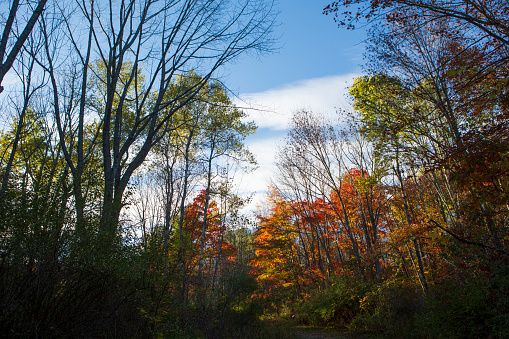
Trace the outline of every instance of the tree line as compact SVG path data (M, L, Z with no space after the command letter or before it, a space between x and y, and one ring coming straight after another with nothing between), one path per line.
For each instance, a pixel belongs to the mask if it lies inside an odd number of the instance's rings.
M340 112L337 122L308 111L295 112L284 144L277 155L277 175L254 224L240 212L249 199L237 193L233 181L236 171L250 171L256 161L243 142L257 128L233 102L227 88L214 76L222 66L245 52L263 53L272 50L274 17L273 3L257 0L16 1L4 5L0 51L0 93L3 121L0 143L0 333L5 336L276 338L291 337L291 332L261 325L258 316L282 318L305 324L342 327L388 337L505 337L508 320L508 141L508 4L498 0L478 1L344 0L331 3L323 11L348 28L369 27L365 74L349 88L354 112Z
M502 1L397 1L337 1L324 8L325 14L333 15L338 24L352 29L361 24L370 27L366 51L366 75L357 78L349 90L354 112L340 112L336 122L308 111L295 112L285 143L278 154L276 175L265 205L260 212L254 242L256 253L253 264L261 288L255 296L278 312L297 313L302 322L334 325L382 333L390 337L503 337L507 331L508 206L507 201L508 177L508 55L507 4Z

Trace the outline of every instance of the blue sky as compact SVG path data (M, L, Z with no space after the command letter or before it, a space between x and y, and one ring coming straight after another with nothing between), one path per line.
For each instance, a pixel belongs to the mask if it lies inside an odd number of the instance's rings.
M302 109L312 110L334 119L337 109L349 109L349 101L346 95L348 86L352 84L354 78L360 75L364 48L362 43L367 33L363 30L350 31L338 27L331 16L322 15L322 10L328 3L327 1L299 0L281 0L276 5L280 13L278 17L279 24L274 33L280 38L276 44L280 47L273 53L259 57L245 56L223 70L225 83L239 98L235 101L238 106L256 108L248 111L251 118L259 127L257 133L247 139L246 144L258 159L259 169L238 179L240 184L239 192L254 193L254 199L248 210L253 211L264 197L267 186L273 176L275 155L279 146L283 144L289 122L293 112Z
M275 36L280 38L276 44L277 50L273 53L256 57L245 55L224 70L226 82L232 91L240 93L248 93L264 91L286 85L300 80L334 75L338 75L360 71L363 47L361 43L365 37L365 32L361 30L348 31L343 28L338 28L332 17L323 15L321 10L330 2L311 0L281 0L276 3L276 7L279 11L278 19L279 25L275 29Z

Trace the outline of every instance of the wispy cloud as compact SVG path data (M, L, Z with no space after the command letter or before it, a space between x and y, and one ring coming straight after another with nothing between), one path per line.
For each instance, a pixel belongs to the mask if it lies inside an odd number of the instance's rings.
M285 130L288 126L293 112L304 109L328 115L333 115L339 109L346 109L350 107L346 95L349 87L353 82L353 79L359 74L346 74L348 75L332 76L304 80L289 84L282 87L257 93L247 93L239 95L236 104L240 107L244 107L249 113L249 119L253 120L260 128L268 128L274 130Z

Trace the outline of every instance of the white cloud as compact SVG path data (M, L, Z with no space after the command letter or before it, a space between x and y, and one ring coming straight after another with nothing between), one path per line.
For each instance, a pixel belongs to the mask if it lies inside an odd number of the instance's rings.
M245 108L249 113L249 119L253 120L260 128L269 128L275 130L285 130L287 127L293 113L298 110L304 109L328 115L333 115L339 109L344 109L349 108L348 100L346 96L348 88L359 74L349 74L338 76L329 76L320 78L308 79L289 84L282 87L257 93L250 93L240 94L239 98L236 102L237 106Z
M258 93L242 94L236 104L241 107L251 107L255 109L246 109L249 113L249 119L254 121L260 128L260 133L247 139L246 144L252 153L256 156L259 166L257 170L238 179L240 192L253 193L253 202L244 210L253 212L255 208L264 198L269 184L275 173L275 158L278 146L283 144L286 131L293 113L297 110L304 109L311 110L329 117L334 117L338 109L347 109L351 107L346 96L348 87L359 74L350 74L339 76L333 76L304 80L278 88Z

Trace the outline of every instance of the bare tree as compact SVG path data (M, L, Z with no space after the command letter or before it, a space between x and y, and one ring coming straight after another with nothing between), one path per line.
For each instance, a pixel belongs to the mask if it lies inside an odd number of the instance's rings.
M260 0L231 1L227 0L180 0L166 1L133 0L117 2L78 1L75 8L54 7L61 12L62 22L49 26L46 20L40 21L46 44L46 55L39 63L49 75L61 147L73 177L78 228L84 227L84 198L81 193L82 175L94 145L85 143L85 131L93 120L96 131L89 132L99 140L103 162L104 188L100 227L104 233L115 234L127 183L155 145L170 131L175 129L171 117L178 111L190 104L218 68L243 53L249 51L268 51L271 47L271 29L274 18L271 4ZM57 81L63 76L61 69L66 69L74 80L74 106L68 104L65 111L62 101L64 87L72 83L68 77L66 82ZM198 81L185 81L192 70L201 75Z
M3 26L3 31L0 43L0 94L4 89L2 82L5 76L12 66L27 39L31 33L35 26L39 17L42 13L48 0L41 0L33 2L29 1L20 2L19 0L13 0L7 17ZM30 13L28 20L24 21L25 16Z

